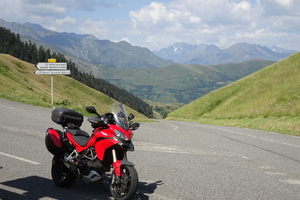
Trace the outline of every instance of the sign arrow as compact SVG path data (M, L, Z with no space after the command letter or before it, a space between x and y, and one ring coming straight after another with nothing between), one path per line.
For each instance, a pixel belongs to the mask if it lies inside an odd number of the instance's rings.
M57 71L35 71L34 73L38 75L70 75L70 70L61 70Z
M39 63L35 66L39 69L67 69L67 63Z

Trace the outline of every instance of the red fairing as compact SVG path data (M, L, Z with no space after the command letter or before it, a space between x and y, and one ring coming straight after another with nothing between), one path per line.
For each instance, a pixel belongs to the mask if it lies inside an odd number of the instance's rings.
M101 140L97 142L96 141L95 147L96 153L98 158L102 161L104 157L105 150L112 146L113 146L113 145L118 143L119 142L113 139L103 139L105 140Z
M119 142L112 138L116 135L115 134L114 131L110 129L102 129L100 128L95 130L94 135L93 137L96 138L95 148L98 159L99 159L102 161L104 159L104 155L106 150L107 149L112 146L118 143ZM99 140L97 140L97 138L102 138Z
M60 147L58 148L62 148L62 144L61 142L59 133L54 129L48 129L48 134L50 137L55 146Z
M104 129L100 127L100 128L95 129L94 132L94 136L97 138L102 137L106 138L104 137L114 137L115 135L114 131L111 129Z

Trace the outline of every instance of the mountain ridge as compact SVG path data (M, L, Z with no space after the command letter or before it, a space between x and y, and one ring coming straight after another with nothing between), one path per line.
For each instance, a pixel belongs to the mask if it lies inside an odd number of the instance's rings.
M297 52L293 50L286 50L282 48L278 47L274 45L270 48L256 44L250 44L243 42L234 44L226 49L222 49L213 44L207 44L193 45L181 42L169 46L158 51L153 51L153 53L165 59L171 59L175 62L182 64L195 64L210 65L230 63L237 63L251 60L256 59L260 59L267 60L278 61L291 55ZM181 51L177 51L178 48Z
M37 24L33 24L28 22L23 24L12 22L7 22L0 18L0 26L4 27L21 36L22 37L31 38L39 42L54 46L60 47L64 52L95 65L105 64L120 68L134 67L145 68L154 68L163 67L173 63L173 61L163 59L155 55L148 49L144 47L134 46L124 41L116 43L109 40L100 40L93 36L88 34L83 35L72 33L61 33L49 30L48 30Z
M124 41L117 42L113 42L107 39L101 40L90 34L80 34L63 32L61 33L45 29L41 25L28 22L21 24L14 22L7 22L0 18L0 25L11 30L11 31L19 34L27 40L31 38L37 41L60 48L63 52L71 55L90 63L94 65L106 65L119 68L137 67L140 68L157 68L167 66L175 62L186 65L191 64L211 65L242 62L254 59L258 59L278 61L297 52L297 51L283 49L274 45L270 48L256 44L249 44L244 42L240 43L236 43L226 49L222 49L213 44L206 44L194 45L183 42L179 42L161 50L152 52L147 48L138 46L134 46Z

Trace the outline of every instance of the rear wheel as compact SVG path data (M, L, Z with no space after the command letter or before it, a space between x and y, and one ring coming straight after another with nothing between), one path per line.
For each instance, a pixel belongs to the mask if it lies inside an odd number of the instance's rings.
M122 165L121 168L121 173L120 180L115 183L111 183L110 188L111 193L113 197L117 200L125 200L132 199L132 198L135 194L137 190L138 182L138 175L136 169L132 166ZM113 170L112 176L116 176Z
M51 172L52 178L54 182L58 187L62 187L65 188L70 186L76 181L76 177L74 175L64 164L60 159L59 157L55 156L54 157L52 161L52 165Z

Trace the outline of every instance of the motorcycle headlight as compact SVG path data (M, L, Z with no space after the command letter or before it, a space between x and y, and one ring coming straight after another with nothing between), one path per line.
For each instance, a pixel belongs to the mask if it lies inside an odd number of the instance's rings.
M125 140L129 140L128 139L125 134L120 131L119 131L115 129L114 131L117 137L119 137Z

